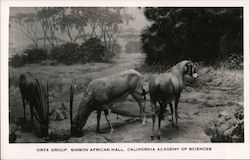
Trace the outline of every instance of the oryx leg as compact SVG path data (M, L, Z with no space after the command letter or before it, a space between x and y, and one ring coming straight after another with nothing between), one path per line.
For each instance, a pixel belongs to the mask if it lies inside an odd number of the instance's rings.
M156 103L154 102L155 103L151 102L152 114L152 133L151 138L153 141L155 134L154 130L155 126L155 121L156 115L155 117L156 111Z
M160 129L161 127L161 118L162 118L159 112L158 115L158 131L157 138L160 139L161 133Z
M177 130L178 128L178 106L179 98L181 97L178 96L175 100L175 113L176 125Z
M25 123L27 119L26 118L26 108L25 99L21 93L22 97L22 99L24 111L24 121Z
M110 124L109 115L108 109L105 109L104 112L105 114L105 118L110 128L110 134L114 133L113 132L113 128L111 122Z
M135 99L139 106L140 112L140 119L142 119L142 115L143 115L143 120L142 120L143 126L146 122L146 118L145 107L145 102L143 102L144 100L142 98L141 93L137 92L139 93L135 92L131 92L133 93L130 93L133 98Z
M30 109L31 119L31 123L33 123L34 112L33 109L33 105L30 105Z
M158 114L158 131L157 138L160 139L161 133L160 128L161 130L161 120L164 120L164 112L163 114L165 107L166 109L166 104L163 102L160 103L160 108Z
M101 115L101 110L98 110L97 113L97 121L96 132L99 133L100 133L100 126L99 128Z
M173 107L172 102L169 102L169 104L171 111L171 115L172 119L171 122L172 120L171 124L172 122L172 127L176 126L175 125L174 122L174 118Z

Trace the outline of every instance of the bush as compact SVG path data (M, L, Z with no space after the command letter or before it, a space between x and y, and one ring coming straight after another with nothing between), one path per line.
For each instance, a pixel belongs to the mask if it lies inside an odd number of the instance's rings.
M25 50L21 55L17 54L10 58L10 65L15 66L13 67L18 67L28 63L39 63L45 65L51 61L51 65L56 65L58 61L59 62L69 65L75 63L97 62L103 61L105 48L100 39L94 38L90 38L85 42L80 45L76 43L69 43L63 44L54 48L50 50L50 54L48 55L46 50L45 50L38 48L30 48ZM116 45L117 49L120 49L117 47Z
M102 61L104 57L105 53L104 55L105 48L101 42L101 40L97 38L91 38L86 41L87 42L82 43L82 45L80 47L81 52L85 54L84 55L86 59L86 61L91 62L95 61L99 62L97 61Z
M47 51L43 49L39 48L29 48L25 50L24 50L22 54L17 54L10 58L10 65L14 67L18 67L22 66L26 64L36 63L40 63L42 61L47 59L48 57Z
M14 56L10 58L9 64L14 67L20 67L24 65L25 64L23 60L23 57L21 55L17 54L14 55Z
M42 61L42 60L46 60L48 57L47 51L43 49L39 48L29 48L25 50L23 55L22 56L23 60L25 64L36 63L38 63Z
M67 43L56 47L51 50L51 57L53 60L57 60L59 62L69 65L75 63L82 63L91 62L102 61L104 56L104 47L101 43L101 40L100 40L96 38L90 38L85 42L80 45L79 45L76 43Z
M229 112L224 111L220 112L218 116L215 120L213 120L206 124L205 128L204 129L205 133L210 137L211 142L244 142L244 116L243 107L238 107L240 108L237 108L234 114L234 115L227 113Z
M228 70L237 69L243 69L243 57L242 55L232 54L227 58L225 58L225 59L218 62L219 63L215 65L219 68L230 69Z
M84 53L80 52L80 51L79 47L77 43L68 43L61 45L54 48L50 50L50 55L53 60L57 60L59 62L70 65L70 64L74 63L78 63L79 62L83 59L84 59Z

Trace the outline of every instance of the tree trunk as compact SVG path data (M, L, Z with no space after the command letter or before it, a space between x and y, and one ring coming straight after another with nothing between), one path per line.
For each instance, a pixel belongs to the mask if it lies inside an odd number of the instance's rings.
M74 43L74 41L72 37L68 26L67 27L67 34L70 39L71 43Z

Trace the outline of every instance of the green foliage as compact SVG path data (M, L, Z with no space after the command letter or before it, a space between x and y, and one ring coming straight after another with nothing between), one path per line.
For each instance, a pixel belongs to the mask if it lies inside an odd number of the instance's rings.
M147 54L146 61L149 65L159 63L165 65L174 64L184 59L191 59L194 61L203 61L207 63L215 62L218 58L227 57L232 53L239 55L242 55L242 12L242 8L165 8L162 7L158 8L147 8L144 10L144 14L148 20L152 22L152 25L145 29L141 35L141 39L143 44L142 49Z
M125 48L125 52L128 53L140 53L141 51L140 52L141 46L140 42L136 41L130 41L126 44Z

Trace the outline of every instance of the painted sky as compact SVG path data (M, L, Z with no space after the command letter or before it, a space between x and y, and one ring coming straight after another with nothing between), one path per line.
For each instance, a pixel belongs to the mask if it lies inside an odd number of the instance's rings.
M130 7L128 8L127 9L127 13L128 13L132 14L135 18L135 20L131 22L127 25L127 24L122 25L123 30L124 29L129 28L133 28L139 32L149 23L145 18L143 14L143 10L135 7ZM15 47L19 49L22 49L31 44L31 41L22 33L16 29L11 27L10 26L9 37L10 47ZM17 15L15 14L22 13L27 13L34 12L34 8L30 7L14 7L10 8L10 16Z

